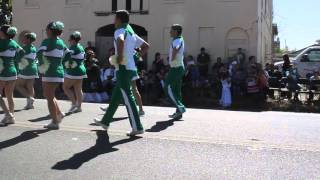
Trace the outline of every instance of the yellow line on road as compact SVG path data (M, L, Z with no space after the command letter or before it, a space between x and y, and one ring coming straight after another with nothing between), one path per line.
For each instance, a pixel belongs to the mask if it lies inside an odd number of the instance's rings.
M255 151L275 149L284 150L297 151L320 152L320 145L310 144L273 144L269 142L256 141L244 140L240 141L240 140L235 141L225 140L216 140L204 137L184 136L178 135L180 136L157 135L150 133L146 133L140 137L151 139L164 140L173 141L177 141L195 143L202 143L218 145L231 146L239 146L244 147L251 151ZM94 133L95 130L102 130L98 127L94 128L85 128L72 126L61 126L60 131L76 132L81 133L90 133L88 134ZM44 125L19 122L11 126L17 127L34 128L42 128ZM126 132L122 131L109 130L108 133L109 135L118 136L125 136Z

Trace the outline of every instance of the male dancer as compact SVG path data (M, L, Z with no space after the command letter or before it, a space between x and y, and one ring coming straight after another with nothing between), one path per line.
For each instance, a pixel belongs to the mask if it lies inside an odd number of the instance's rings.
M170 46L169 57L169 59L170 69L165 81L165 92L166 94L170 99L176 108L176 112L172 115L169 116L170 118L175 119L181 119L184 112L185 114L186 111L184 104L183 106L182 99L181 89L182 87L182 80L185 73L184 62L183 63L184 57L184 53L185 45L184 40L182 36L182 26L178 24L174 24L171 28L170 34L173 40Z
M144 132L143 126L142 126L137 108L136 102L133 95L131 82L132 80L133 74L132 72L136 70L136 66L134 60L135 48L141 48L142 50L142 54L144 54L150 45L144 41L137 35L135 33L129 24L129 12L125 10L120 10L116 12L115 21L115 25L116 29L114 37L115 39L115 47L117 59L117 63L119 67L116 74L117 78L116 86L113 91L111 101L107 111L101 121L95 118L95 123L101 126L108 131L109 126L118 107L122 99L125 104L127 109L132 130L132 131L126 134L129 136L133 136L145 133ZM141 46L137 47L137 44Z

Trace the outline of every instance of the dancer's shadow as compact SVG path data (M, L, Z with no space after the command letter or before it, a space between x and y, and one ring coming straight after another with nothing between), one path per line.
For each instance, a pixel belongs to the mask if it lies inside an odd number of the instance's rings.
M43 134L48 132L51 130L46 129L44 130L33 130L24 132L18 136L14 138L4 141L0 142L0 150L11 147L23 142L31 140L35 138L39 137L40 134Z
M125 120L129 118L127 117L121 117L119 118L113 118L112 122L115 122ZM92 123L88 125L93 126L100 126L96 124L96 123Z
M42 117L29 120L27 121L32 122L39 122L49 120L51 120L51 116L49 115L45 116ZM73 114L71 113L67 113L66 112L65 117L67 117L71 115Z
M24 110L25 109L22 109L18 110L14 110L14 112L20 112ZM4 111L0 111L0 114L4 114Z
M51 119L50 115L46 115L48 116L44 116L42 117L29 120L27 121L32 122L39 122L49 120Z
M167 121L162 121L158 122L153 126L149 129L145 131L148 132L160 132L165 130L170 127L174 125L175 122L180 122L184 120L178 120L172 119Z
M106 131L96 131L97 137L96 144L88 149L73 155L72 157L66 160L61 161L55 164L52 168L52 169L57 170L67 170L72 169L72 170L80 168L83 164L99 156L100 155L118 151L119 149L113 147L118 145L128 143L139 139L142 137L132 137L128 139L121 140L111 143L110 144L109 137Z

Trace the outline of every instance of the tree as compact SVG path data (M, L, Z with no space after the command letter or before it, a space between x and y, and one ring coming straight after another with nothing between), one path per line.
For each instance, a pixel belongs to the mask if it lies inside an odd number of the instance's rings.
M0 25L7 24L11 24L12 20L12 0L0 0L0 9L1 7L0 16Z

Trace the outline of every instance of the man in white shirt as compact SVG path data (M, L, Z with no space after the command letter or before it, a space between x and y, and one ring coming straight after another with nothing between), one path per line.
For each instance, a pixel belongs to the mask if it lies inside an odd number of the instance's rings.
M184 60L184 53L185 45L184 40L182 36L182 26L177 24L176 24L171 27L171 29L170 33L173 40L172 41L170 45L169 59L170 69L165 81L165 90L166 94L170 99L175 106L176 108L176 112L172 115L169 116L170 118L175 119L181 119L183 115L186 111L185 107L182 102L182 95L181 91L182 85L182 80L185 73Z
M110 124L113 120L113 117L121 101L125 103L128 113L132 130L132 131L127 133L128 136L133 136L144 133L143 127L141 123L136 103L132 91L132 87L131 85L132 79L136 71L136 67L134 59L135 51L136 48L141 48L142 54L144 54L148 48L149 44L142 40L135 33L129 24L129 12L125 10L120 10L116 12L115 21L115 25L116 29L115 34L115 39L114 43L115 47L115 53L117 57L117 64L118 64L116 76L117 76L117 80L115 89L113 91L111 101L107 111L101 121L95 119L96 124L101 126L107 130ZM138 44L141 47L137 47Z

